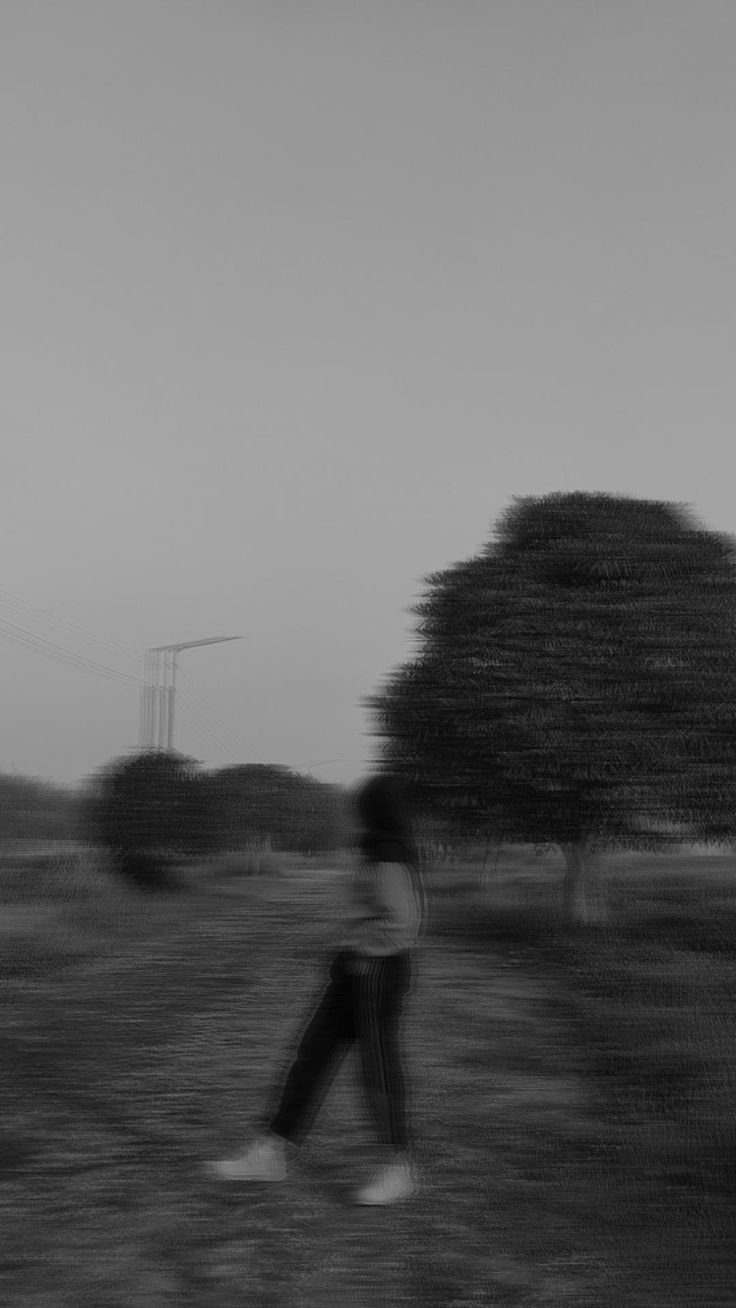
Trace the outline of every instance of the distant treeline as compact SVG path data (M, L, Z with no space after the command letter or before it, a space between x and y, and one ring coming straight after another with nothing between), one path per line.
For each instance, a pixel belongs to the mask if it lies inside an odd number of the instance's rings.
M83 839L83 804L79 792L44 781L12 774L0 774L0 841L79 841Z
M210 771L195 770L193 787L185 794L171 795L171 813L166 813L166 798L157 793L155 821L164 833L172 820L187 827L199 852L239 849L257 843L281 850L306 853L334 850L349 841L349 807L343 787L324 783L281 766L248 764ZM0 774L0 842L31 841L67 841L96 843L100 835L100 779L105 769L79 790L13 774Z
M324 783L279 765L246 764L206 771L187 758L144 753L114 760L76 789L37 779L0 773L0 848L20 842L34 844L64 842L166 850L196 857L256 847L307 855L331 852L351 846L355 835L349 791L342 786ZM426 814L415 826L419 856L427 863L444 862L466 848L457 830ZM487 838L473 852L485 859L494 840Z

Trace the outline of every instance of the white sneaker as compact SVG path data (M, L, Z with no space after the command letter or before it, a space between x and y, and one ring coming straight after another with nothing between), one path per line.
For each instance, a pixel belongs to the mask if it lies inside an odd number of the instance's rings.
M232 1158L208 1164L206 1169L208 1173L220 1179L234 1181L248 1181L279 1182L285 1179L287 1170L284 1145L273 1137L263 1137L242 1153Z
M378 1176L372 1184L357 1192L354 1199L356 1203L364 1205L383 1205L401 1201L415 1194L417 1187L413 1171L410 1165L406 1163L388 1165Z

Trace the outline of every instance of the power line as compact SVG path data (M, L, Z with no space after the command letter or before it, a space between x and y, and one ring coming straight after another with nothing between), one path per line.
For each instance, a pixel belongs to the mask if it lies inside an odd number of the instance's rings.
M299 768L306 767L309 776L312 777L312 769L327 766L331 764L343 762L344 760L338 758L334 758L329 760L320 760L322 761L313 760L298 765Z
M230 738L230 744L235 743L235 738L228 727L219 716L212 706L205 698L184 670L180 668L180 675L196 698L207 711L223 733Z
M212 754L212 742L207 737L201 727L197 725L196 720L190 717L189 713L185 710L180 716L185 726L189 732L195 739L206 756Z
M141 679L97 662L46 639L18 625L0 619L0 636L10 642L33 651L49 659L105 678L137 686L142 684Z
M187 675L180 668L180 675L203 708L218 728L221 735L231 750L238 754L246 754L255 761L256 757L252 752L245 748L219 716L212 706L205 698Z
M258 761L257 756L241 744L187 675L183 670L179 668L179 674L218 727L232 750L239 754L245 754L254 761Z
M219 739L217 735L207 723L200 715L188 696L184 692L180 690L180 697L182 698L187 709L189 718L199 727L216 747L219 753L226 756L236 762L242 761L235 756L229 747Z
M60 618L45 610L0 587L0 601L24 615L32 614L49 624L76 635L87 641L127 655L141 657L142 651L133 647L95 635L84 628Z
M0 633L5 639L65 664L129 683L139 685L140 679L86 657L48 640L15 624L0 619Z

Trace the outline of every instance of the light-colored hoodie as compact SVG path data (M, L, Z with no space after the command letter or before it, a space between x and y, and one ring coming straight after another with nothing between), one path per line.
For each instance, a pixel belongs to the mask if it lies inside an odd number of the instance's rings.
M426 929L426 899L420 875L416 870L397 862L371 863L360 859L351 875L348 890L348 922L342 945L363 956L376 957L387 956L416 947L424 936Z

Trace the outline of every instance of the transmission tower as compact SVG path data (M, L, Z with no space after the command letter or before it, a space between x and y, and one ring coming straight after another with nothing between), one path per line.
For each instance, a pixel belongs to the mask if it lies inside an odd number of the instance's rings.
M143 749L173 750L177 657L182 650L240 639L236 636L206 639L150 648L145 651L143 684L141 691L139 734L139 745Z

